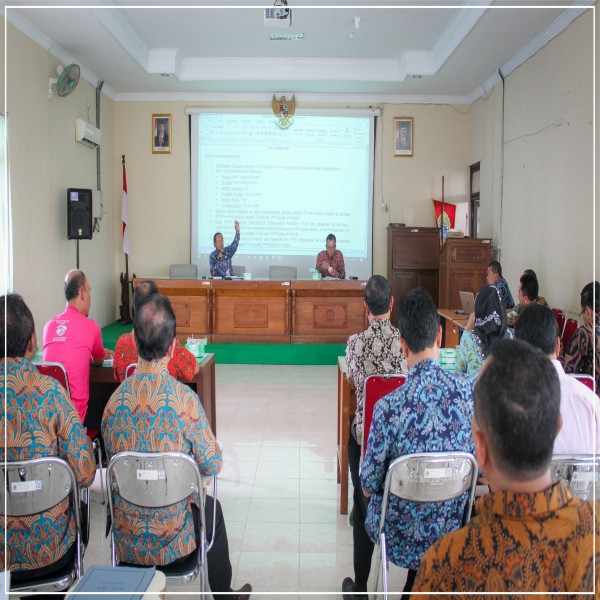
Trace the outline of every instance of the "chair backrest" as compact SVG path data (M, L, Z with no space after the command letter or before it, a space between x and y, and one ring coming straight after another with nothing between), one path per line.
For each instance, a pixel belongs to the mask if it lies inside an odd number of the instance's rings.
M565 324L565 314L563 310L556 308L551 308L552 311L557 321L558 329L558 336L562 338L563 333Z
M167 506L183 500L192 494L197 494L202 488L202 480L197 464L192 457L186 454L177 452L151 453L123 452L112 457L107 470L107 483L109 491L109 504L111 512L113 511L113 497L115 493L130 503L146 507L154 508Z
M364 458L367 443L371 425L374 407L377 401L398 388L404 384L407 376L399 374L387 374L385 375L371 375L366 378L364 384L363 417L363 430L362 435L361 458Z
M269 268L269 280L280 280L297 279L297 267L289 266L271 265Z
M131 376L134 372L136 367L137 367L137 362L135 363L128 364L125 370L125 378L127 378Z
M565 323L565 324L562 336L562 343L565 350L578 327L578 322L572 318L568 318Z
M68 376L65 367L61 363L55 362L43 362L34 364L39 373L49 376L55 379L63 386L70 398L70 390L68 380Z
M18 517L45 512L57 505L66 498L70 496L70 507L75 517L76 541L73 563L74 571L69 575L61 574L58 579L53 579L53 573L48 573L44 579L26 580L11 587L12 591L24 590L37 591L47 588L51 590L64 590L77 578L83 576L81 525L81 506L75 473L67 461L57 456L47 456L24 461L5 462L0 465L3 477L0 487L0 505L7 516ZM40 537L40 544L45 544L44 539ZM31 536L31 531L25 534Z
M57 456L47 456L26 461L8 462L0 466L6 474L6 486L0 486L0 507L6 502L6 515L15 517L40 513L50 509L69 496L73 497L73 506L79 506L78 499L78 490L75 475L68 462ZM79 528L78 512L75 510L77 523Z
M553 455L552 460L551 471L552 481L565 480L569 488L571 495L582 500L600 500L600 456L588 455Z
M233 276L240 277L242 277L246 271L246 270L245 266L232 266L232 272Z
M468 493L467 505L463 515L463 526L467 523L470 518L477 479L478 469L475 458L471 454L462 452L442 452L440 453L423 453L400 456L390 464L386 477L382 502L381 531L383 531L388 500L391 494L408 501L424 503L436 503L443 502L457 498L466 492Z
M594 378L590 375L586 374L568 374L573 377L588 387L591 391L595 392L595 382Z
M194 264L171 264L169 271L169 277L172 279L197 279L197 266Z

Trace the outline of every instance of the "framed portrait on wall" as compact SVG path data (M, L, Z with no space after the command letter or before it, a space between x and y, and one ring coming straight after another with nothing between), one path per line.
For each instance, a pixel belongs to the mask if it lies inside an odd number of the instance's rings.
M152 114L152 154L171 154L172 150L172 141L171 130L172 114Z
M413 152L414 128L413 117L394 117L394 156L408 156L413 157Z

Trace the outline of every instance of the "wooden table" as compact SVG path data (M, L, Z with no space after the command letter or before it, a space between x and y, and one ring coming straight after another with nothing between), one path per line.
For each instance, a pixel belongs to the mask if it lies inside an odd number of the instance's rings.
M291 343L345 343L350 335L367 329L368 323L364 303L364 292L367 281L351 280L296 280L291 282L292 310Z
M347 380L346 362L345 357L341 356L338 359L338 420L337 453L338 460L337 471L337 481L340 485L340 491L339 514L348 514L348 478L349 474L348 451L348 445L350 424L353 416L356 410L356 402L355 387Z
M101 424L104 409L111 395L119 387L119 382L115 380L113 367L96 367L92 366L90 374L90 399L85 424L90 429L99 429ZM206 353L199 363L200 367L198 372L193 380L181 382L190 386L199 396L208 421L214 434L217 434L216 402L215 385L215 365L214 354Z
M161 293L169 297L175 313L177 322L177 337L183 342L187 336L205 337L212 343L309 343L322 344L345 343L349 336L364 330L368 325L363 302L366 281L351 280L179 280L151 278L158 286ZM133 283L135 287L144 278L136 278Z
M456 314L456 311L452 309L438 309L438 315L443 318L442 327L442 348L454 348L459 344L460 338L468 320L468 315L460 314Z
M290 281L243 281L213 280L211 284L212 290L212 341L216 343L289 343L290 329Z

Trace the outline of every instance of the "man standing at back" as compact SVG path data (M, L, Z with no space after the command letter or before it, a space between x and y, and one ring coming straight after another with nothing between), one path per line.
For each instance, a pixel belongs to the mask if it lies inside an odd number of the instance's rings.
M0 297L0 355L2 359L2 377L0 381L0 395L5 413L0 426L0 461L17 461L50 456L58 456L66 460L73 469L79 485L88 487L94 479L95 471L91 443L85 433L80 420L63 387L53 378L40 374L30 360L36 355L37 342L33 316L21 296L10 294ZM3 519L0 525L0 535L9 548L8 567L13 572L13 577L22 581L55 570L68 563L75 550L75 518L67 498L44 513L8 518L8 530L4 532ZM0 551L0 565L5 566L4 553Z
M600 538L599 523L591 502L583 502L572 497L564 480L552 484L551 461L555 437L560 428L560 385L556 370L543 352L520 340L499 340L493 347L478 377L474 392L474 415L472 427L478 464L488 481L492 491L477 500L475 517L463 528L446 536L433 545L424 557L413 591L430 592L427 598L467 599L481 596L463 596L459 592L493 592L497 598L521 598L525 592L547 593L543 598L549 598L551 593L558 593L557 598L567 598L566 592L587 592L587 598L596 597L600 588ZM424 595L414 595L415 600L423 599Z
M104 348L100 328L96 322L88 318L91 302L91 287L84 273L79 270L71 270L66 275L64 282L64 290L67 303L66 311L52 318L45 326L43 334L43 358L45 362L59 362L65 367L68 377L71 399L80 417L82 423L84 423L89 401L90 364L101 365L106 355L113 356L113 351Z
M550 359L556 370L559 378L561 395L560 409L563 425L555 440L553 454L600 454L600 401L594 392L573 377L565 373L563 367L557 359L560 348L560 341L556 319L550 308L532 302L523 309L515 325L515 333L516 337L538 348Z
M401 347L406 357L409 370L405 385L380 400L375 407L364 461L361 470L360 479L365 495L370 496L365 528L372 542L377 542L381 514L383 489L389 464L399 456L421 452L474 451L471 431L473 381L443 370L437 361L442 332L434 301L426 290L418 288L412 290L399 301L398 320ZM408 570L404 593L410 592L422 556L435 540L460 526L466 501L463 497L439 504L435 507L401 500L393 495L388 502L388 517L386 521L387 553L391 562ZM343 585L345 592L351 591L347 581ZM366 592L355 587L354 592Z

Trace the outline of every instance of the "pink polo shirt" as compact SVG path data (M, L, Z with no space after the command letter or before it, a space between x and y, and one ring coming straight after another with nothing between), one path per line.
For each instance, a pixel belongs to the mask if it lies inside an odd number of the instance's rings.
M54 317L45 325L43 335L43 357L45 361L62 363L67 372L71 399L83 423L86 415L89 399L89 384L91 361L103 358L105 354L100 327L96 322L83 315L72 306L68 306L63 313Z

